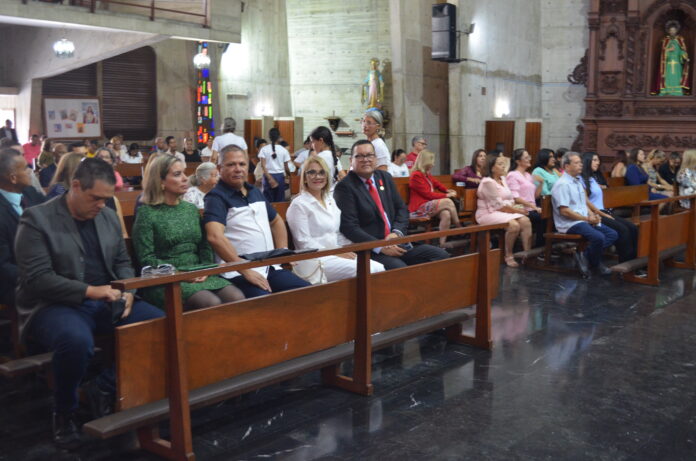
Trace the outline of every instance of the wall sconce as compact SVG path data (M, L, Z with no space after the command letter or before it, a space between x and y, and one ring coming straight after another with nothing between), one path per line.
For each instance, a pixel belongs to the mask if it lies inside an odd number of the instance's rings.
M65 38L57 41L53 44L53 50L56 57L61 58L70 58L74 56L75 46L73 42Z
M326 117L325 118L329 123L329 125L332 131L336 132L339 126L342 117L334 115Z
M495 104L494 113L496 118L502 118L510 114L510 105L508 99L497 99Z
M466 35L472 35L475 29L475 23L472 22L464 27L464 28L461 32Z

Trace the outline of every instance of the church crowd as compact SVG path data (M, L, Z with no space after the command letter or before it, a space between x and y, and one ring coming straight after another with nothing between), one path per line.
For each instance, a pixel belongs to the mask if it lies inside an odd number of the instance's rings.
M33 134L29 142L20 146L10 120L5 124L0 147L0 303L16 306L22 341L29 353L53 352L54 400L53 440L59 447L74 448L82 443L77 416L79 388L86 394L94 418L112 412L115 387L113 366L86 380L89 362L94 354L94 336L111 332L114 327L164 316L164 289L160 287L125 293L111 287L113 280L194 270L221 263L263 258L290 246L297 250L327 249L354 243L387 240L384 245L372 251L372 273L448 258L461 242L443 237L436 244L390 245L388 241L408 234L410 219L430 218L443 230L460 227L460 193L444 185L431 173L437 161L424 136L412 137L410 153L398 148L390 153L381 135L384 123L380 110L367 110L360 123L365 137L352 145L346 170L329 128L320 126L311 131L302 149L292 154L276 128L269 130L268 139L255 139L258 160L254 165L245 140L235 133L237 123L231 118L224 119L223 133L199 147L193 138L157 137L151 149L125 144L121 135L105 142L56 143ZM588 241L587 250L573 255L583 275L612 273L601 261L605 249L614 245L620 263L637 257L638 227L603 204L603 192L608 185L597 153L541 149L534 159L525 148L507 152L478 150L473 153L471 164L453 172L452 182L466 189L476 189L476 224L507 224L500 246L508 267L517 267L515 245L527 250L543 245L547 221L542 217L541 198L550 195L556 232L582 235ZM290 270L272 266L193 278L180 284L185 309L197 309L356 276L356 253L349 252L299 262ZM650 199L694 193L696 186L696 150L669 154L636 148L629 153L620 152L608 176L625 177L626 185L649 184ZM132 230L132 255L126 249L124 220L117 192L140 187ZM292 198L284 219L272 204L288 200L290 179L299 176L299 193ZM114 168L120 163L143 164L142 176L122 177ZM409 201L405 204L393 179L409 177ZM200 164L189 178L185 172L187 163Z

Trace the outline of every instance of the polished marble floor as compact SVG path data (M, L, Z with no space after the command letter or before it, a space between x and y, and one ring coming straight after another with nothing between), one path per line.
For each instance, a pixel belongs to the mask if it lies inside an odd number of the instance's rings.
M665 271L659 289L609 279L580 280L569 276L531 270L506 268L502 270L500 295L493 304L494 351L488 352L446 343L443 334L433 333L374 354L374 396L367 398L320 386L318 372L194 412L193 417L194 447L199 460L521 460L696 460L696 275L692 272L672 269ZM26 380L17 382L0 382L0 460L148 460L156 458L136 449L133 435L106 441L93 441L76 453L56 452L49 441L50 400L41 381Z

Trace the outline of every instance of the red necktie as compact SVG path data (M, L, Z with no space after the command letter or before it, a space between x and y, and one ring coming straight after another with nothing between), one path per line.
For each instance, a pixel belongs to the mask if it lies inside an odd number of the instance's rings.
M369 192L371 197L375 203L383 219L384 223L384 239L390 234L390 229L386 215L380 198L378 192L371 179L367 179L366 182L368 186Z

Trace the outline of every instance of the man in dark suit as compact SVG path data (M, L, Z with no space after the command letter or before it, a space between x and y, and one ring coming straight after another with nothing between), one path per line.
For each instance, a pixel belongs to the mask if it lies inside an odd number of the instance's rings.
M75 448L83 442L74 417L78 406L77 391L95 349L93 335L109 333L117 326L163 317L162 311L140 300L136 300L131 292L123 293L109 285L112 280L132 278L134 274L116 213L104 204L114 196L115 178L113 168L102 159L83 159L74 174L70 189L66 194L26 210L21 217L15 244L15 251L19 273L16 304L20 319L21 336L32 350L53 351L54 405L53 441L61 448ZM104 413L113 402L115 387L113 368L107 368L94 380L84 386L94 417Z
M353 144L351 151L351 159L352 171L335 186L334 197L338 206L341 210L340 232L347 238L355 243L402 237L406 234L409 218L409 212L398 192L391 176L386 171L376 170L376 157L373 145L368 140L360 140ZM372 255L373 259L383 264L387 270L446 258L450 255L444 250L430 245L409 246L390 245L374 249Z
M28 169L24 157L14 149L7 148L0 150L0 304L14 304L14 295L17 282L17 268L14 250L14 242L20 217L25 209L43 202L46 198L37 192L31 185L31 177L32 171Z
M19 144L17 136L16 131L12 126L12 121L8 119L5 123L5 125L0 131L0 138L7 138L12 140L12 144Z

